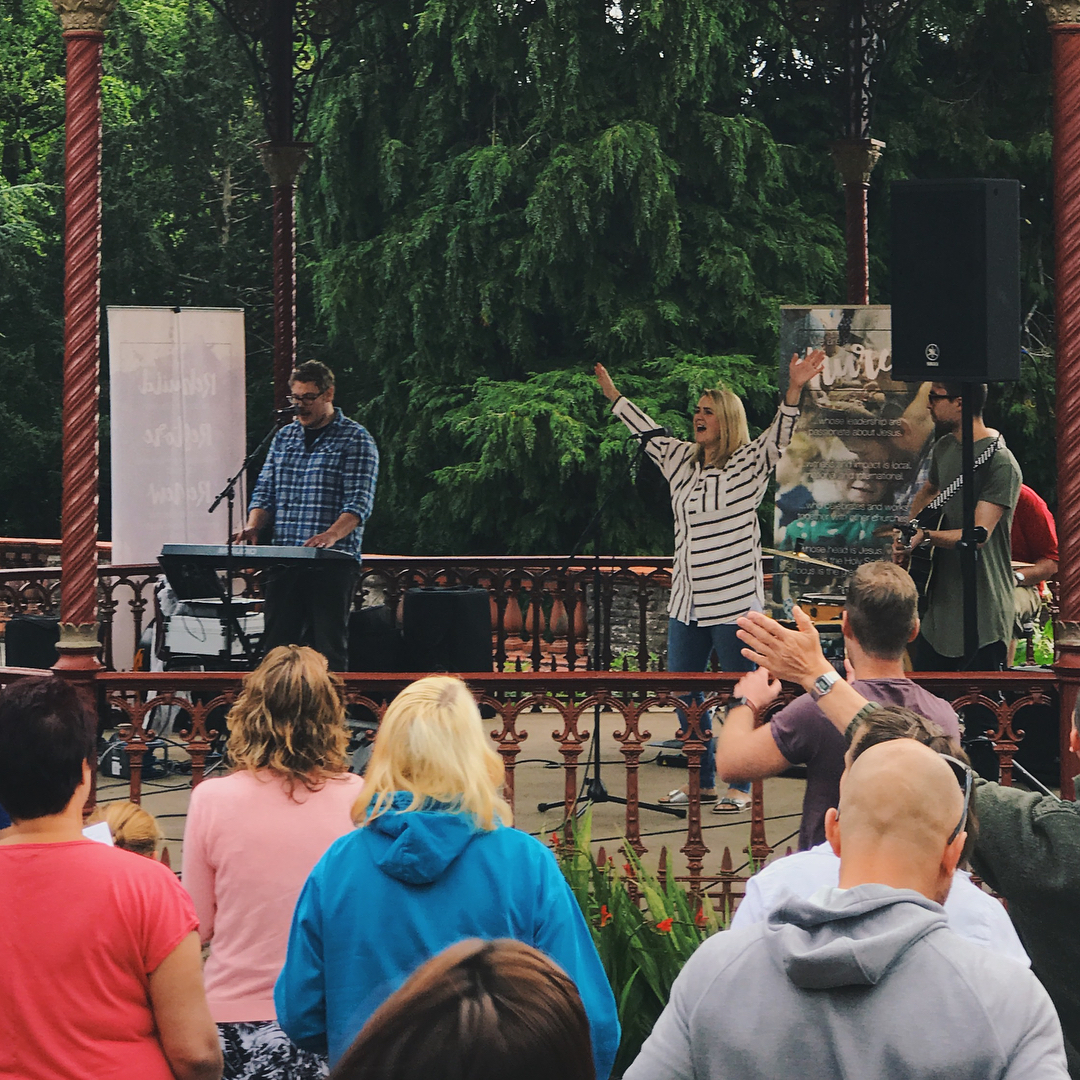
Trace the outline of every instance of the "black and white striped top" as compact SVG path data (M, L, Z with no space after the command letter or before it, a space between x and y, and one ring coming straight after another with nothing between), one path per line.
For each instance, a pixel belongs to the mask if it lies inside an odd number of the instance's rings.
M668 615L682 622L709 625L732 622L751 609L762 610L764 602L760 530L756 511L765 494L772 469L790 440L800 409L782 403L771 425L761 435L735 452L723 468L705 467L692 459L696 444L669 437L653 437L645 449L669 482L675 529L674 562ZM613 404L613 412L633 432L642 433L658 426L627 398L621 397Z

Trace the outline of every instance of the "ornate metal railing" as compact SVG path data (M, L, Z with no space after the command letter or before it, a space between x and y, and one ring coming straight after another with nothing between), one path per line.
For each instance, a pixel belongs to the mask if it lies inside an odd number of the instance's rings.
M661 667L666 645L666 604L670 581L670 557L601 557L598 576L595 559L555 557L410 557L374 555L365 557L357 595L357 605L384 603L399 617L405 590L416 587L467 585L489 591L495 670L584 670L591 667L594 583L599 578L603 626L612 628L602 643L601 668L626 665L645 669ZM110 671L130 668L137 643L154 615L154 587L161 571L157 564L103 565L98 568L100 621L102 625L103 661ZM60 570L57 566L0 570L0 625L18 614L55 615L59 609ZM259 597L259 574L241 573L245 596Z
M491 736L506 765L506 795L514 805L516 764L525 743L532 750L546 739L561 759L563 809L568 823L576 807L596 716L618 745L623 765L617 786L626 799L624 837L639 855L648 851L641 826L639 776L642 754L651 737L649 713L673 710L681 694L701 692L705 700L688 706L689 736L682 748L687 758L690 796L680 868L665 856L661 868L698 894L709 895L721 910L731 908L741 895L749 870L765 861L773 850L766 831L767 817L762 782L754 782L745 864L737 869L729 847L724 849L718 867L706 868L707 846L702 827L699 774L702 752L700 718L705 710L725 703L737 676L732 674L545 672L515 674L495 672L465 675L491 724ZM200 783L223 726L223 715L239 690L241 675L226 673L103 673L97 677L101 707L121 733L130 761L129 795L136 803L141 799L143 762L167 707L175 711L169 722L191 759L191 785ZM1022 737L1026 709L1057 704L1057 688L1051 672L919 674L914 677L929 690L951 700L971 723L978 712L999 761L1003 783L1012 783L1012 761ZM412 679L408 674L346 674L347 700L379 717L396 692ZM0 682L39 673L0 669ZM788 686L770 711L775 711L795 695Z

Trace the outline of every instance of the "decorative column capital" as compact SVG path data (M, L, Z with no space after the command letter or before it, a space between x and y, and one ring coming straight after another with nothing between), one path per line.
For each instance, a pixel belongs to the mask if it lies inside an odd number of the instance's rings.
M117 5L118 0L52 0L53 7L59 17L63 31L91 31L104 32L108 18Z
M294 185L297 177L314 143L297 143L276 145L272 143L263 143L258 145L261 159L270 179L272 187L290 187Z
M872 170L881 156L886 144L882 140L872 139L856 139L852 138L835 141L829 144L834 163L845 185L856 183L868 184Z
M1080 24L1080 3L1075 0L1040 0L1045 9L1048 21L1053 26L1064 24Z

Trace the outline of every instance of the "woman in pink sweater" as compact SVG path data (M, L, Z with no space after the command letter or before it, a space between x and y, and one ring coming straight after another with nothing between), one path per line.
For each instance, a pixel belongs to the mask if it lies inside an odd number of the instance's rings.
M204 782L193 790L184 836L182 881L195 902L202 941L212 943L204 973L208 1000L221 1037L225 1061L224 1080L287 1077L296 1080L326 1076L325 1059L295 1047L277 1025L272 990L285 958L291 914L306 878L330 844L353 828L349 812L360 792L363 780L347 772L345 711L342 682L328 671L326 659L308 646L277 646L245 680L242 692L230 712L228 751L234 770L229 776Z

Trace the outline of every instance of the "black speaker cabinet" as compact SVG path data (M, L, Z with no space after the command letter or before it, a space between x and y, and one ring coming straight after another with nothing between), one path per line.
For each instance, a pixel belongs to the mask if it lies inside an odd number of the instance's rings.
M13 667L48 669L55 665L58 659L57 645L59 634L59 618L46 616L13 615L5 629L5 656L7 665Z
M1020 373L1019 224L1019 182L1015 180L963 179L894 182L891 186L892 216L892 376L900 380L989 382L1018 380Z
M486 589L461 586L450 587L416 588L405 591L403 609L403 638L406 670L417 672L475 672L492 670L492 634L489 596Z

